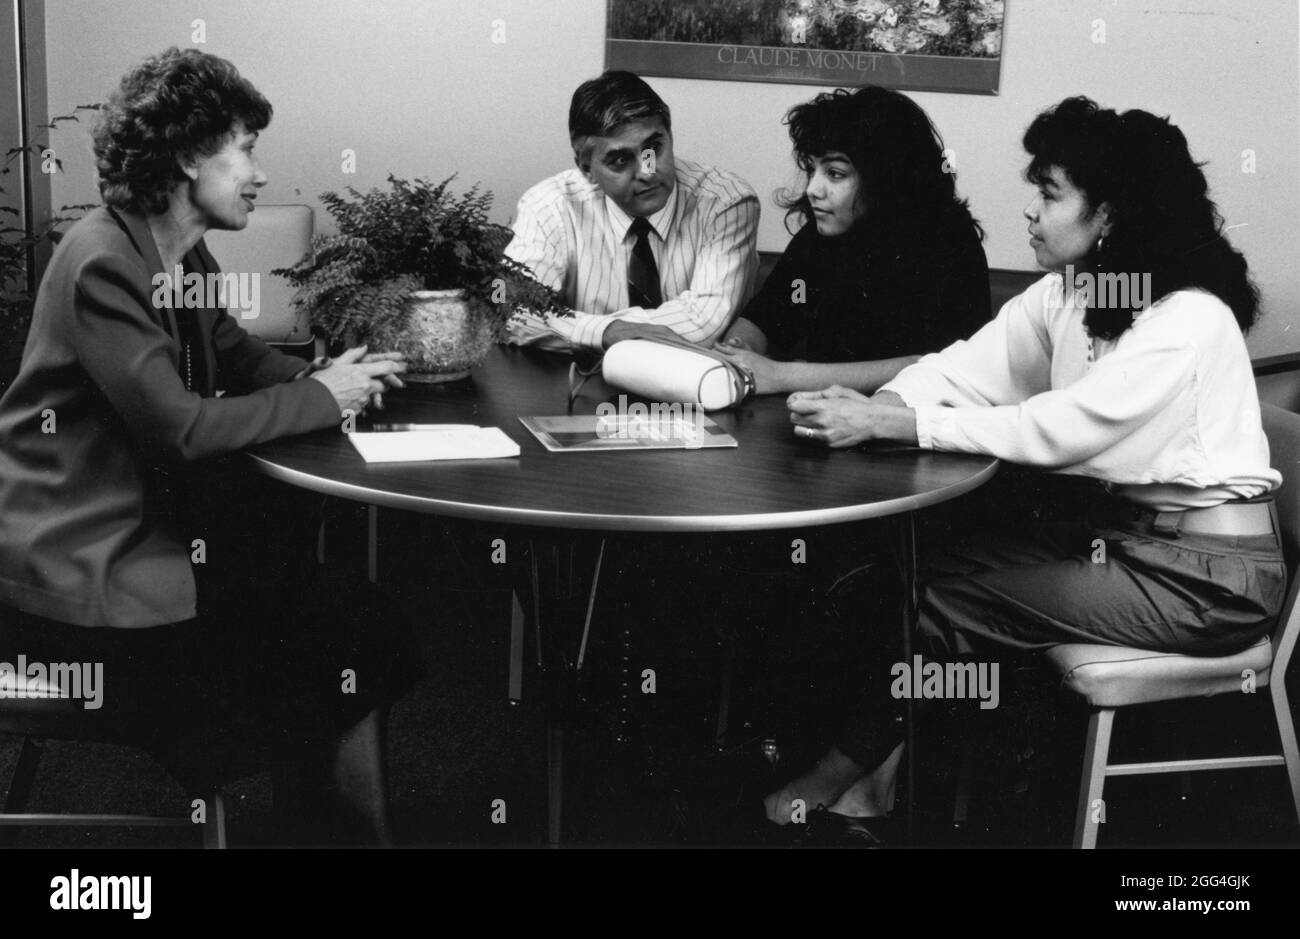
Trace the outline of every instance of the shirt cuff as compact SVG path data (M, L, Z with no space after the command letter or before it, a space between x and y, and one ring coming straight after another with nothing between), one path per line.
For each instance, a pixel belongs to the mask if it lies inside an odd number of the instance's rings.
M508 342L519 345L536 345L543 348L564 349L566 343L569 350L593 349L599 352L603 347L604 332L610 321L610 317L577 312L571 317L550 316L545 319L531 312L512 321L509 332Z
M913 408L916 420L916 430L918 445L921 449L936 450L936 436L942 436L942 425L949 416L944 412L949 412L953 409L939 406L923 406Z
M612 321L610 317L578 313L573 317L573 328L568 337L575 350L592 350L599 351L603 349L603 338L605 331Z

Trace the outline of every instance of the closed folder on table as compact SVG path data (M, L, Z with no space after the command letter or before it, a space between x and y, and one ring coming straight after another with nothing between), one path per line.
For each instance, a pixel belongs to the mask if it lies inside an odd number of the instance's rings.
M468 427L444 430L374 433L350 433L348 438L366 463L436 461L446 460L485 459L516 457L520 455L520 446L497 427Z

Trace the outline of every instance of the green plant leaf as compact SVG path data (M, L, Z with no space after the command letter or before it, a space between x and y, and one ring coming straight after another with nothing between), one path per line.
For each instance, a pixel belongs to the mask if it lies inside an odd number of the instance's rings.
M488 220L492 195L477 184L458 197L449 190L455 175L435 184L425 179L406 180L389 173L387 190L325 192L319 197L338 227L338 235L316 237L310 251L292 267L274 270L298 288L293 305L333 339L348 333L389 335L406 321L406 296L415 289L464 289L488 318L496 338L503 334L508 322L521 306L545 315L573 315L552 290L537 282L526 268L502 256L511 231ZM496 302L504 283L506 302Z

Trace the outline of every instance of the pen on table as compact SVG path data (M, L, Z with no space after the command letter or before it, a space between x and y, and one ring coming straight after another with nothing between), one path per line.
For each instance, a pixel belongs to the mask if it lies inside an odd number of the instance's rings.
M443 431L477 429L477 425L453 424L389 423L372 424L364 430L375 432L401 432L424 431Z

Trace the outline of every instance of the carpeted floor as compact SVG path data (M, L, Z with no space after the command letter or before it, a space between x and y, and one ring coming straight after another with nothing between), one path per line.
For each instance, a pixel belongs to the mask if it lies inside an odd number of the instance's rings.
M784 845L791 839L758 822L758 799L820 751L827 719L824 678L847 638L819 635L803 600L806 585L765 568L761 558L781 547L750 542L741 553L717 541L702 549L666 537L613 546L607 554L576 714L565 735L564 843L575 845ZM419 628L428 676L392 709L390 728L390 783L394 829L402 846L540 846L547 835L547 707L529 631L522 703L507 700L510 583L503 572L467 560L489 533L385 515L382 580ZM917 751L917 845L1068 845L1081 755L1084 714L1031 681L1021 695L1006 695L988 732L972 738L961 728L949 737L972 739L975 773L969 824L959 831L951 826L954 743L926 737ZM1113 780L1108 786L1103 845L1300 845L1281 769L1198 775L1186 789L1178 776ZM184 812L187 796L146 754L118 747L49 741L29 808L42 811ZM1233 738L1243 750L1269 745L1268 734L1238 734L1222 711L1194 713L1223 702L1199 702L1121 715L1116 737L1120 748L1168 745L1178 716L1192 712L1189 748ZM283 843L272 807L269 774L260 774L226 789L230 843L264 847ZM24 829L17 833L17 846L192 846L199 840L192 832L160 829ZM364 572L362 514L344 505L332 525L329 562L340 574ZM729 733L717 740L719 697L729 657L732 668ZM554 620L580 624L586 598L579 589L570 602L548 612ZM0 737L0 779L9 777L19 741ZM725 561L738 556L761 559L747 570ZM1240 697L1241 716L1267 702ZM768 738L780 752L775 764L762 752ZM653 669L654 694L646 693L645 669ZM699 551L723 563L705 566Z

